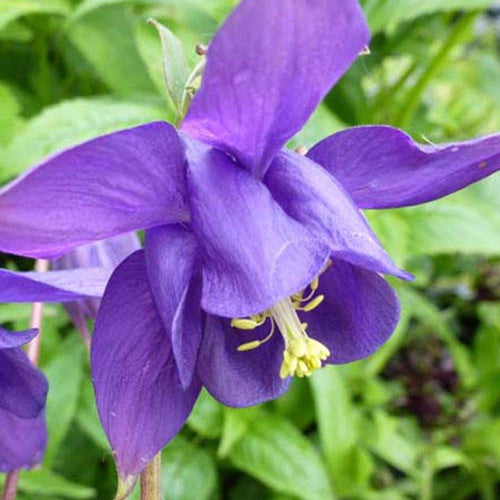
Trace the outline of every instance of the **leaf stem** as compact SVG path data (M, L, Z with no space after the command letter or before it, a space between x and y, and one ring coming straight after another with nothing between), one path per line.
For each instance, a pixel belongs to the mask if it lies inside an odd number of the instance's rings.
M399 113L395 118L395 125L400 127L406 129L410 126L421 99L421 97L427 86L448 59L452 51L461 38L463 34L472 24L478 15L478 11L473 11L463 16L455 25L448 35L435 55L431 60L413 87L409 92Z
M161 500L161 452L159 452L150 462L141 475L141 500Z
M43 315L43 303L32 303L31 314L30 327L39 329L39 333L27 346L27 355L33 365L37 366L40 352L40 344L41 330ZM16 497L20 471L15 469L7 474L4 489L2 496L2 500L14 500ZM48 271L49 261L40 259L35 262L34 270L38 272L44 272Z
M422 475L420 481L420 500L433 500L433 469L430 462L428 458L424 458Z

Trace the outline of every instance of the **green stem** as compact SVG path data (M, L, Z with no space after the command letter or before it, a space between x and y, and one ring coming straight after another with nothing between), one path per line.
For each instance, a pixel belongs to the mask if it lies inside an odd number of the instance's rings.
M374 123L385 122L386 119L379 120L379 115L382 110L385 112L390 108L391 104L394 100L394 97L402 88L418 66L418 64L415 60L394 84L387 88L383 88L380 90L375 98L371 114L374 119Z
M161 451L153 458L141 475L141 500L161 500Z
M420 500L433 500L433 471L427 459L424 463L424 469L422 473L420 484Z
M461 39L465 31L467 31L478 15L478 12L470 12L462 17L455 25L435 55L430 61L428 65L408 94L400 111L394 121L396 125L404 129L408 128L412 121L415 113L421 100L421 97L428 84L446 62L455 46Z

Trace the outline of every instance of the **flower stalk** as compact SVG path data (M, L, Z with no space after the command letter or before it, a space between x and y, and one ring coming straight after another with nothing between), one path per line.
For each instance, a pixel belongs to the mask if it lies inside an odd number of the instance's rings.
M161 451L151 460L144 471L141 475L141 500L161 500Z
M19 470L15 470L7 474L4 489L4 491L2 496L2 500L14 500L16 496L19 477Z

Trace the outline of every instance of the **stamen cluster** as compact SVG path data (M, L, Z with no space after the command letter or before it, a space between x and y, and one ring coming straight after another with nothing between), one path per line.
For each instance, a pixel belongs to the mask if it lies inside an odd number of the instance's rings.
M241 344L238 348L239 352L249 351L257 348L271 339L277 326L285 342L285 349L283 353L283 360L280 370L280 377L284 379L289 376L296 376L300 377L309 376L317 369L321 367L323 362L330 356L330 351L321 343L309 337L306 332L308 325L300 321L297 312L309 312L317 308L325 300L323 295L315 295L319 285L319 277L311 281L309 294L305 295L305 290L293 295L289 298L280 301L269 309L259 314L253 315L247 318L236 318L231 321L231 326L243 330L253 330L270 320L271 326L269 334L261 340L256 340Z

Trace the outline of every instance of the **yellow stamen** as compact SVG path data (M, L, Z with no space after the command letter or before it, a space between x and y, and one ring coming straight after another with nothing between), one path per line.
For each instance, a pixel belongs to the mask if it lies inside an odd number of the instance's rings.
M324 300L324 295L318 295L312 300L300 309L305 312L309 312L317 308Z
M258 327L259 323L256 321L252 319L232 319L231 322L231 326L242 330L252 330Z
M283 353L283 361L280 368L280 376L283 380L289 376L308 377L317 369L321 367L323 362L330 356L330 351L322 343L309 337L306 332L309 325L305 322L301 322L297 314L298 311L306 313L316 309L325 299L324 295L315 295L319 287L319 277L316 277L309 286L310 292L304 297L305 291L298 292L287 299L281 300L269 309L259 314L252 315L247 318L238 318L231 320L231 326L243 330L252 330L262 325L269 319L272 324L270 333L264 339L247 342L237 347L238 351L243 352L255 349L271 339L277 326L285 342L285 349ZM329 269L330 261L324 269Z
M250 342L249 342L239 345L237 349L238 351L243 352L253 350L257 348L261 345L261 342L259 341L252 341Z
M272 324L271 329L269 333L265 338L261 340L257 340L245 343L238 346L237 350L242 352L247 351L249 351L255 349L259 347L263 344L269 341L272 337L274 333L275 325L274 321L272 321Z

